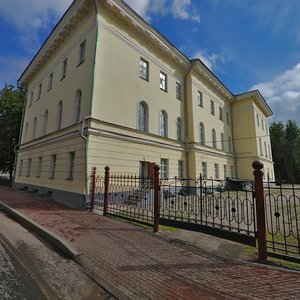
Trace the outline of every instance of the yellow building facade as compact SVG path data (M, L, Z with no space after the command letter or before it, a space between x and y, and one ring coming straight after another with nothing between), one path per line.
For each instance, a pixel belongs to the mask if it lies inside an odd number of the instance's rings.
M268 119L273 113L257 90L234 96L200 60L190 60L120 0L76 0L69 8L19 79L19 84L27 88L27 100L23 117L21 137L17 159L14 188L24 188L44 194L50 193L53 198L75 207L84 207L89 194L89 177L93 166L102 171L107 164L113 172L149 176L155 163L161 165L161 177L175 177L196 178L200 176L221 179L227 178L252 179L251 161L258 159L264 161L264 172L273 180L274 175L268 126Z

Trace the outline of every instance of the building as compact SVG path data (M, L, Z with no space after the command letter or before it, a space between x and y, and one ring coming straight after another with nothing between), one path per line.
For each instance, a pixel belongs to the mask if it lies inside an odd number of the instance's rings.
M19 79L19 84L27 88L27 101L23 117L22 134L19 147L14 188L26 188L44 193L51 192L54 199L58 198L72 206L83 207L89 190L89 176L94 165L99 171L109 164L113 172L151 175L154 163L161 164L161 177L186 177L195 178L200 176L223 179L229 177L244 179L252 179L251 161L258 159L263 161L265 174L274 177L268 126L268 119L273 113L259 92L254 91L234 96L199 59L190 60L164 37L141 18L121 0L75 0L58 23Z

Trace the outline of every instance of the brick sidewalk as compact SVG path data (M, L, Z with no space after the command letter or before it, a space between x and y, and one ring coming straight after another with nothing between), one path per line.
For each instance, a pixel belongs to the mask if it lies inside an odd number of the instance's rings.
M40 224L68 240L81 254L77 259L102 285L119 298L140 299L294 299L300 298L300 273L261 265L222 259L206 253L196 252L172 244L160 237L128 224L92 213L68 208L51 201L40 200L32 195L12 190L5 187L0 187L0 200Z

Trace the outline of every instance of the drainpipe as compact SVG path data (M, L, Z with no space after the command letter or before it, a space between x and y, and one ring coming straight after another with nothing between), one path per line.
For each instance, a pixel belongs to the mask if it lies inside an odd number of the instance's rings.
M92 72L92 78L91 95L90 100L89 115L84 117L83 117L81 126L80 131L80 137L84 139L85 147L85 155L84 153L85 159L85 201L87 204L89 195L88 194L88 181L89 175L88 177L89 172L88 167L88 136L84 136L84 130L86 122L87 119L92 118L92 104L93 100L95 75L96 56L98 45L98 10L99 12L98 0L94 0L94 5L96 17L95 19L96 25L96 40L94 52L93 68Z
M88 159L87 155L88 149L88 137L84 135L84 131L85 125L87 119L91 118L90 114L89 116L87 116L83 117L81 126L80 131L80 137L84 139L85 147L85 168L86 172L85 181L85 203L89 202L88 201Z
M189 177L190 177L189 166L189 154L187 138L188 134L188 108L187 110L188 105L187 100L188 102L187 91L187 77L191 70L194 64L194 61L192 61L190 66L184 78L185 88L185 100L184 98L185 104L185 139L186 157L186 172L188 176Z

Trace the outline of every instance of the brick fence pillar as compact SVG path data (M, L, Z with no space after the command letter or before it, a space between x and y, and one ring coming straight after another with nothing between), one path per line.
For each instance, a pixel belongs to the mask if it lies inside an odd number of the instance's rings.
M252 162L252 166L254 170L253 175L254 173L255 200L256 198L256 211L257 229L258 251L259 259L263 260L267 260L267 252L266 233L265 210L265 204L263 184L263 163L257 160Z

